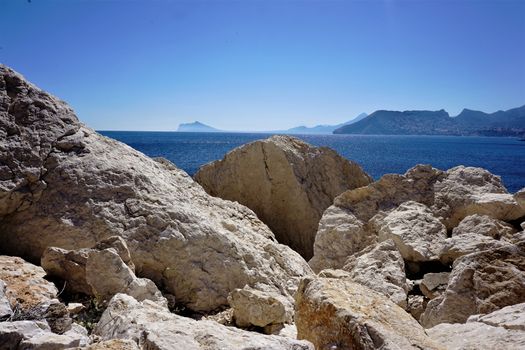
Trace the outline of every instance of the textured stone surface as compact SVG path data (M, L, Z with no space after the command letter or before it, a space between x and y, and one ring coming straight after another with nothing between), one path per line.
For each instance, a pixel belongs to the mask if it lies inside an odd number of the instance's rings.
M208 311L227 304L227 296L232 290L248 285L261 285L291 298L301 277L310 273L309 267L299 255L287 247L276 243L273 235L266 225L261 222L252 211L241 205L210 196L184 172L167 162L157 162L123 144L100 135L80 123L71 109L64 103L28 83L20 76L4 66L0 66L0 225L1 251L38 260L48 246L72 249L91 247L102 239L115 235L123 237L128 245L138 276L149 278L174 295L178 301L195 310Z
M308 260L313 252L313 245L319 221L325 209L332 204L334 197L347 190L367 185L371 182L371 178L357 164L342 157L328 147L316 148L296 138L288 136L274 136L267 139L253 142L237 148L230 152L221 160L205 165L196 173L195 178L209 194L223 198L236 201L249 207L271 228L280 242L290 246Z
M114 295L118 293L124 293L129 295L140 301L148 299L167 307L168 303L156 286L151 280L143 278L137 278L133 272L124 262L118 254L116 250L111 248L100 250L96 250L90 253L86 265L86 283L91 286L93 295L102 300L109 300Z
M343 269L350 272L350 278L355 282L359 283L388 297L395 303L403 308L407 308L407 293L409 289L406 278L403 258L397 249L395 244L391 239L378 244L377 246L368 248L348 259Z
M218 349L264 349L313 350L312 345L306 342L273 335L264 335L235 328L224 326L212 321L197 321L170 313L168 310L150 301L139 302L129 296L122 294L117 294L111 301L94 331L95 334L101 336L103 341L113 338L131 339L138 343L140 347L147 349L166 350L183 349L187 350Z
M5 284L5 295L8 299L12 308L16 308L23 312L29 311L41 305L50 303L57 295L58 291L54 284L44 279L45 271L40 267L27 262L20 258L8 256L0 256L0 278Z
M467 322L481 322L491 326L500 327L511 330L519 330L525 332L525 303L521 303L515 305L507 306L501 309L486 315L474 315L468 318Z
M407 312L411 314L416 320L419 320L426 307L428 301L426 300L424 296L420 295L409 295L407 301L408 299L407 308Z
M459 234L446 239L439 254L439 260L445 264L452 264L457 259L465 255L486 250L501 249L507 247L512 247L513 244L505 240L497 240L488 236L471 234Z
M420 203L409 201L402 204L385 216L373 217L372 222L378 232L379 240L393 239L399 251L405 260L419 262L437 260L438 255L447 236L446 228L439 220L435 218L430 210L424 205Z
M75 347L82 347L89 344L89 339L87 335L87 331L82 327L76 324L67 332L63 334L58 334L52 333L50 328L45 322L35 321L17 321L13 322L4 322L0 323L0 349L5 350L54 350L69 349Z
M470 322L465 324L453 324L443 323L431 328L427 330L428 335L437 342L438 342L450 350L492 350L496 349L515 350L520 350L525 348L525 332L513 330L509 330L502 327L494 327L484 323Z
M66 290L73 292L79 292L88 295L93 295L92 287L86 282L86 265L90 254L99 250L110 248L115 249L124 263L134 272L134 265L131 259L127 245L121 237L116 236L112 236L97 243L94 247L75 250L68 250L55 247L48 247L43 253L41 260L41 265L48 275L59 278L66 281Z
M241 289L237 289L232 292L229 297L229 301L230 305L233 309L233 314L237 325L241 327L247 327L252 325L260 327L264 327L273 324L292 323L293 315L293 304L288 300L280 295L273 293L269 293L256 290L249 287Z
M315 272L319 272L325 269L338 269L342 268L349 257L377 241L377 236L374 232L370 232L363 223L358 219L348 210L334 206L330 206L324 213L319 225L319 229L315 238L314 251L314 255L309 264Z
M11 303L10 302L5 293L6 291L6 287L5 283L1 280L0 281L0 320L7 318L12 315Z
M431 327L440 323L461 323L466 321L470 315L489 313L509 305L525 302L525 252L517 246L512 246L504 248L484 251L463 256L454 262L453 267L446 290L442 295L430 301L420 320L425 327Z
M510 225L503 221L492 218L490 216L476 214L465 217L452 231L452 236L462 235L464 234L475 235L473 234L487 236L496 239L512 237L517 231Z
M421 291L427 298L432 299L442 294L447 286L450 275L450 273L446 272L442 272L440 273L428 273L424 275L422 280L419 286Z
M354 282L342 279L318 278L305 278L301 283L296 298L296 309L295 318L299 339L306 339L310 341L319 349L442 349L439 345L428 338L423 329L409 314L382 295Z
M113 339L109 340L89 345L90 346L79 348L74 349L76 350L140 350L136 342L128 339Z

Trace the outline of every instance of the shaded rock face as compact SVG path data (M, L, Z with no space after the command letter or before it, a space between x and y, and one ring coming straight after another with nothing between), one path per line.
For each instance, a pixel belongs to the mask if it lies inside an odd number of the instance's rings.
M296 296L296 310L295 317L298 333L298 338L311 341L317 349L441 349L439 345L428 338L423 329L414 318L385 297L359 284L341 279L319 278L315 279L307 278L302 281Z
M93 333L105 340L113 338L130 339L134 341L142 348L164 350L180 349L195 350L207 349L211 350L216 349L264 349L313 350L313 346L305 341L300 341L279 336L259 334L221 325L213 321L197 321L170 313L167 309L149 301L139 302L129 296L122 294L117 294L110 302Z
M489 313L509 305L525 302L525 255L522 242L521 246L514 246L468 254L455 261L449 278L449 282L444 293L429 302L425 311L421 318L421 323L426 327L431 327L441 323L461 323L466 321L470 315Z
M371 178L355 163L345 159L331 149L314 147L290 136L274 136L265 140L258 141L244 145L228 153L223 159L203 166L195 175L195 179L209 194L241 203L252 209L274 232L278 241L291 247L307 259L311 258L313 251L313 245L319 221L325 209L332 204L334 197L347 190L367 185L371 182Z
M21 76L4 66L0 66L0 235L2 251L38 260L48 246L72 249L91 247L101 240L115 235L123 237L127 243L138 275L152 279L157 284L176 296L177 300L195 310L208 311L227 304L227 296L232 290L248 285L273 290L291 299L299 279L310 273L309 267L299 255L284 245L277 244L271 231L256 216L252 211L238 204L211 197L185 173L171 164L155 161L119 142L103 137L80 123L67 105L25 81Z

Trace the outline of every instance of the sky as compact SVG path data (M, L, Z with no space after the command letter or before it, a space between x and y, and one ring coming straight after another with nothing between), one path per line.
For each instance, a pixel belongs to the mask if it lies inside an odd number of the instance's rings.
M176 130L178 124L197 120L224 130L268 130L283 129L300 125L333 124L344 122L363 112L371 113L376 110L446 109L451 115L456 115L464 108L493 112L525 105L525 0L476 1L264 1L72 0L0 0L0 62L18 71L35 84L68 102L87 125L99 130Z

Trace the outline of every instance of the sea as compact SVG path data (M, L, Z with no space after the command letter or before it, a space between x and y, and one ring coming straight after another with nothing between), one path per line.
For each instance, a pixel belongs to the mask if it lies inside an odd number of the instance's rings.
M387 173L403 173L417 164L430 164L436 168L444 170L460 165L482 167L501 177L504 184L511 193L525 187L525 142L516 138L504 137L444 136L326 135L293 135L313 145L330 147L343 156L360 164L366 172L376 179ZM192 176L204 164L222 158L229 151L243 144L272 136L268 134L254 133L215 133L99 131L104 135L120 141L151 157L165 157Z

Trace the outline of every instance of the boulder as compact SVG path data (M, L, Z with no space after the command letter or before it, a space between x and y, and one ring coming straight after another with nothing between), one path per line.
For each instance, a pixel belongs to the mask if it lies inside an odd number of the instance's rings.
M4 320L10 317L11 316L13 312L11 308L11 305L7 296L6 295L6 287L5 283L1 280L0 281L0 321Z
M117 294L110 302L94 330L94 334L100 336L103 341L114 338L131 339L137 343L140 348L162 350L183 349L187 350L216 349L266 349L313 350L313 346L307 342L271 335L264 335L235 328L221 325L213 321L197 321L170 313L167 309L147 300L140 302L129 296L122 294Z
M429 299L425 299L425 297L421 295L409 295L407 301L407 306L406 311L412 315L416 320L419 320L421 316L425 309Z
M293 319L293 304L288 300L280 295L256 290L249 287L241 289L235 289L230 295L229 299L230 305L233 309L233 315L237 326L242 327L256 326L261 327L265 327L269 325L291 323Z
M514 194L514 198L521 207L525 210L525 187L523 188Z
M5 283L5 296L9 301L12 308L22 312L27 312L45 305L45 309L52 300L56 298L58 291L54 284L44 279L45 271L40 267L27 262L18 257L4 256L0 256L0 279Z
M4 322L0 323L0 348L4 350L54 350L69 349L75 347L85 346L89 344L89 340L87 332L84 328L76 324L67 332L63 334L56 334L52 332L46 322L36 321L16 321L12 322Z
M439 260L443 263L448 265L453 263L457 259L465 255L486 250L501 249L507 247L513 247L512 243L505 240L497 240L488 236L471 234L459 234L446 239L439 254Z
M510 225L503 221L492 218L490 216L486 215L473 214L464 218L452 231L452 236L465 235L463 234L472 235L481 235L490 237L498 240L501 238L511 238L517 231Z
M428 273L424 275L419 287L421 291L427 299L432 299L442 294L445 290L447 286L450 274L449 272L442 272L438 273Z
M104 249L111 248L115 249L123 262L134 272L134 266L126 243L120 236L113 236L98 242L93 248L86 248L74 250L68 250L56 247L48 247L43 253L41 260L41 265L48 275L53 277L57 277L67 282L66 285L66 290L75 293L82 293L88 295L93 295L92 287L86 282L86 264L91 253Z
M304 278L301 283L296 298L296 305L295 320L298 332L298 338L311 341L317 349L443 349L439 345L427 337L424 330L415 319L398 306L382 295L362 285L343 279L317 278Z
M341 269L350 256L377 242L377 235L369 230L366 225L354 216L349 210L334 206L330 206L325 212L319 224L319 229L315 238L314 251L314 257L308 262L312 269L316 272L327 269Z
M429 208L419 202L409 201L400 205L385 216L381 215L374 216L371 221L373 225L377 230L380 241L391 239L395 242L397 248L405 260L416 262L422 262L436 260L447 236L447 232L445 226L436 218L433 215Z
M353 281L361 284L388 297L395 303L403 308L407 308L407 293L409 289L405 273L404 261L393 240L387 240L374 247L370 247L356 254L348 259L343 269L350 272L350 277Z
M469 317L466 324L454 324L442 323L427 330L429 336L451 349L478 349L482 350L503 349L517 350L525 348L525 304L521 303L513 306L508 306L487 315L477 315Z
M443 294L431 300L421 318L421 324L427 328L432 327L440 323L463 323L472 315L489 313L509 305L525 302L525 255L523 247L511 246L503 248L478 252L463 256L454 262L447 287Z
M294 137L279 135L244 145L228 153L223 159L203 166L195 175L195 179L209 194L241 203L252 209L262 221L266 223L275 234L278 241L291 247L307 259L312 258L314 241L319 221L325 209L332 204L334 197L347 190L367 185L371 182L371 178L357 164L342 157L329 148L312 146Z
M104 238L120 236L127 242L138 276L149 278L175 296L179 302L196 311L208 311L227 305L227 297L232 290L246 286L263 285L291 299L300 278L312 272L302 257L286 246L278 244L269 228L250 210L242 205L210 196L185 173L167 162L158 162L121 143L102 136L80 123L72 110L65 103L33 86L7 67L0 65L0 225L1 251L39 261L46 247L57 247L70 250L91 247Z
M137 278L133 272L123 261L115 249L110 248L102 250L96 250L89 254L86 265L86 283L91 286L93 295L102 300L110 300L112 296L118 293L124 293L129 295L140 301L148 299L158 303L167 307L168 303L156 286L151 280L143 278Z

